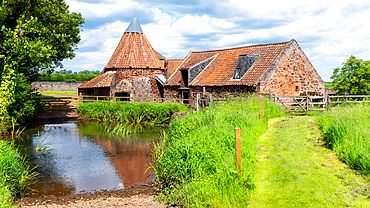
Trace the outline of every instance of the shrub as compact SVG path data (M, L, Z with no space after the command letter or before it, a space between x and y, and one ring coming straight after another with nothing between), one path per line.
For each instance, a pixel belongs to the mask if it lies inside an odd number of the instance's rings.
M66 79L65 81L68 83L76 83L76 79Z

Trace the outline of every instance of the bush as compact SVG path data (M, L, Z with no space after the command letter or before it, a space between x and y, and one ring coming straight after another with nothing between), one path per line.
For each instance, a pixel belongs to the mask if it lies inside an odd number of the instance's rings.
M358 104L356 105L348 105L343 107L333 108L330 109L319 116L318 121L319 126L323 129L324 137L327 142L328 147L333 149L337 153L338 157L349 165L365 174L370 174L370 133L369 129L370 115L369 106L364 104Z
M235 99L213 105L205 111L189 114L184 118L171 122L168 135L164 136L163 143L154 149L155 156L153 168L155 172L156 179L155 183L161 187L168 203L173 205L201 207L247 207L251 191L254 187L256 152L256 139L267 130L267 119L284 115L280 108L266 99L259 99L250 97L246 99ZM242 157L242 170L240 174L236 169L235 146L235 127L241 127ZM264 104L264 122L260 121L260 106L262 100Z
M66 79L65 81L68 83L76 83L76 79Z

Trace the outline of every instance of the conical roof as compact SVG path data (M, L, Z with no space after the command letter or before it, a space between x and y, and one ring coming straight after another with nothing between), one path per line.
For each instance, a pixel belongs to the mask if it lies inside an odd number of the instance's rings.
M165 69L156 55L153 48L142 31L139 23L137 18L135 17L123 35L117 47L108 63L104 69L133 68L142 68L161 69Z
M135 17L132 21L129 26L126 30L125 33L131 32L138 33L143 33L143 32L140 25L137 17Z

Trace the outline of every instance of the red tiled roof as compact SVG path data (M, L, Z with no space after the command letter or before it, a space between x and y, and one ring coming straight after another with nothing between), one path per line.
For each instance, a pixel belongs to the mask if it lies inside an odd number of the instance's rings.
M106 72L91 80L85 83L78 86L78 88L91 88L106 87L110 87L115 77L116 72Z
M166 77L168 77L172 75L172 74L181 63L182 63L183 59L172 59L168 60L165 60L166 73Z
M219 50L196 52L190 52L183 62L168 80L167 86L180 86L181 76L179 69L187 69L217 54L218 54L212 62L194 79L192 83L189 83L190 86L213 86L236 85L243 85L252 86L258 83L262 76L273 67L276 59L283 51L287 47L296 40L292 40L288 42L255 45ZM259 55L259 57L251 67L240 80L232 80L238 59L240 54L252 54Z
M143 33L126 32L123 35L117 47L108 63L104 69L114 69L121 68L119 69L128 68L143 68L160 69L164 69L164 68L153 49L146 37Z

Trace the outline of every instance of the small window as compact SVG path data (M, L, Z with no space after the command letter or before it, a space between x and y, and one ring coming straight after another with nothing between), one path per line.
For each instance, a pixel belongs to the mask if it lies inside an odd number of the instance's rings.
M237 68L235 72L234 79L240 79L240 74L241 68Z
M296 86L295 91L298 92L299 90L299 86Z
M236 67L234 73L233 79L241 79L251 67L255 62L258 59L259 55L251 54L240 54L236 64Z

